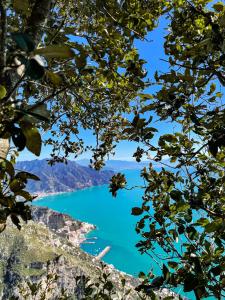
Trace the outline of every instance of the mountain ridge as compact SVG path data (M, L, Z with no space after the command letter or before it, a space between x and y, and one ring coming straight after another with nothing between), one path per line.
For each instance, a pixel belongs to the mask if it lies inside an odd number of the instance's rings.
M115 171L130 170L139 170L145 167L148 167L149 165L149 161L144 161L140 162L124 160L108 160L105 163L105 167L104 165L103 170L111 170ZM76 163L82 166L89 166L90 164L90 160L88 159L79 159L81 160L76 160Z
M104 299L95 297L92 293L93 288L87 296L85 293L89 285L98 284L105 278L112 282L113 296L105 299L115 299L138 300L142 299L134 288L141 283L140 280L116 269L111 265L106 264L96 259L96 257L89 254L80 249L79 244L84 240L84 236L88 231L95 229L93 225L76 220L67 215L42 207L32 207L32 213L33 219L24 224L21 219L22 225L20 232L8 219L6 229L0 234L0 299L5 300L14 299L21 300L30 299L37 300L44 299L48 300L65 299L77 300L92 299ZM166 289L155 290L157 296L163 299L169 296L173 296L173 299L178 299L177 295Z
M68 192L88 187L106 184L109 183L110 178L114 175L113 171L108 170L100 171L96 171L88 167L79 165L74 161L70 161L66 164L62 163L57 163L52 166L49 165L46 159L41 159L43 160L20 161L16 164L15 168L21 171L25 171L34 174L40 178L40 181L29 180L27 186L27 190L32 193L55 193Z

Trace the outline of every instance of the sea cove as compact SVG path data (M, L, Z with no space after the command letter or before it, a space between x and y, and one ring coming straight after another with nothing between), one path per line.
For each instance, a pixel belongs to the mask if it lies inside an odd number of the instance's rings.
M141 202L140 196L142 192L140 189L129 191L121 191L117 198L113 198L109 192L107 185L103 185L73 192L45 197L35 202L35 205L46 206L57 211L68 214L75 218L95 225L97 229L89 234L88 238L94 237L95 239L87 240L95 244L83 244L83 249L92 254L96 254L106 246L110 246L112 250L103 258L107 263L111 263L117 268L133 275L137 276L140 270L140 263L143 270L147 271L152 267L145 264L150 259L140 255L135 248L135 243L139 240L135 230L135 226L137 218L131 215L131 208ZM139 171L133 170L125 172L130 185L134 184L137 185L142 183L139 177Z
M148 272L151 268L160 275L160 268L149 256L140 254L134 245L140 240L135 231L135 225L139 217L131 216L131 207L138 206L141 202L142 190L139 188L129 191L125 190L120 191L117 197L113 198L109 192L107 185L103 185L73 192L45 197L35 202L35 205L46 206L57 211L68 214L76 219L96 225L97 229L88 234L88 240L82 245L82 249L91 254L96 255L108 245L112 248L103 259L107 263L112 264L118 269L134 276L138 276L139 272L142 271ZM140 177L140 171L136 170L128 170L124 171L129 186L135 185L136 186L143 185L143 181ZM191 299L196 299L189 294L183 292L179 289L175 291Z

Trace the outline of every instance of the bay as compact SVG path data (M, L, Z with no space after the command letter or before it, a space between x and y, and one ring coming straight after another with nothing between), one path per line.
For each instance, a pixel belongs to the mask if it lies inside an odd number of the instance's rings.
M156 274L161 274L160 266L146 254L141 255L135 246L140 239L135 230L135 225L139 218L131 215L131 211L132 207L139 206L142 200L143 190L140 188L129 190L123 190L119 192L117 197L113 198L109 192L108 185L103 185L84 189L68 193L45 197L35 202L35 205L46 206L57 211L68 214L76 219L96 225L96 229L87 235L87 242L94 242L89 244L85 243L80 246L83 250L93 255L97 254L107 246L111 247L110 251L104 256L103 260L107 263L114 265L114 267L122 271L137 277L140 271L149 272L152 268ZM125 170L124 172L129 186L138 186L143 185L143 181L140 177L140 171L136 170ZM176 291L190 299L195 299L191 293L183 293L181 289L176 289ZM160 249L156 250L160 253Z

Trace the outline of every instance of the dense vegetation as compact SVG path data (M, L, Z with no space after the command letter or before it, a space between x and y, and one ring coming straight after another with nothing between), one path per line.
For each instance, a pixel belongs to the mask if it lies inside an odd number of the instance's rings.
M141 253L146 252L162 265L162 276L154 278L154 274L148 274L140 288L148 294L151 287L183 285L184 291L194 291L197 300L212 294L217 299L224 298L225 288L224 230L225 202L224 185L225 147L224 109L223 96L225 56L225 7L224 3L206 0L167 0L93 1L7 0L0 3L0 53L0 126L1 148L1 222L3 230L8 215L20 229L19 216L26 220L31 217L27 203L33 198L25 189L27 179L39 180L34 174L15 171L13 165L17 154L26 148L36 155L40 155L42 143L52 144L52 158L50 162L65 161L67 156L72 153L76 156L87 149L79 134L80 128L92 130L96 136L96 145L91 148L93 155L92 165L97 169L101 168L108 153L112 153L119 140L130 140L139 143L134 156L138 162L146 157L163 165L159 172L152 163L140 173L146 183L142 207L134 207L131 213L140 217L136 229L141 238L137 246ZM140 57L133 43L138 39L144 40L149 31L154 30L160 17L167 18L169 30L164 39L164 48L168 63L168 73L156 72L154 82L149 80L144 68L145 61ZM151 142L157 129L153 120L171 122L178 129L160 136L157 142ZM112 177L111 190L114 196L119 189L126 187L126 179L122 173ZM144 94L145 86L151 91L151 84L157 86L157 92ZM41 138L41 131L46 131L52 136L43 142ZM162 248L161 255L154 251L156 244ZM165 159L170 160L169 164L165 164Z

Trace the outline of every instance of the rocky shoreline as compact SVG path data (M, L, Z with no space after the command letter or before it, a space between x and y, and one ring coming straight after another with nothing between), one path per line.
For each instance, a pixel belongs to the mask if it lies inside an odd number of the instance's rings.
M33 202L37 201L45 197L54 196L64 194L75 192L81 190L82 190L88 189L96 186L91 185L83 185L85 186L80 186L78 189L78 187L75 189L71 189L66 191L60 192L38 192L34 193L35 198L34 198Z
M94 225L75 220L68 215L63 214L44 207L37 207L31 206L32 212L33 220L23 224L20 231L8 220L6 229L0 234L0 299L4 300L13 299L21 300L28 299L41 300L44 293L46 300L52 300L61 299L62 291L66 291L68 296L66 299L82 300L86 299L84 292L84 281L76 280L80 278L87 278L91 284L99 283L99 278L103 278L105 273L113 284L114 296L109 298L115 300L121 299L128 300L140 300L139 294L135 291L135 287L140 284L140 280L116 269L111 265L103 263L81 249L79 245L85 240L85 236L89 231L96 229ZM171 296L175 299L182 299L167 289L155 290L159 300ZM34 298L32 290L35 286L38 287L38 291ZM53 280L49 286L49 281ZM125 281L125 286L121 283ZM121 298L121 294L126 296Z
M37 201L45 197L58 195L63 194L70 193L68 192L73 192L73 190L69 191L63 192L40 192L34 193L35 198L34 198L33 202L36 201Z
M63 214L50 209L46 207L40 207L32 206L32 218L34 222L37 222L46 226L55 233L60 236L65 238L75 246L79 246L83 242L86 240L86 234L95 229L97 229L95 225L84 222L77 220L75 220L67 214Z
M91 231L96 229L95 225L84 222L78 221L80 220L75 220L71 217L69 215L57 212L46 207L32 207L32 216L34 222L38 222L43 224L58 235L65 238L75 246L77 247L86 240L86 235ZM135 278L131 275L124 272L118 270L111 264L105 264L105 272L112 275L112 279L115 283L121 279L121 276L126 278L127 282L127 287L132 289L140 283L139 279ZM163 299L171 295L174 299L179 299L188 300L186 297L179 298L179 296L165 288L157 290L157 295L161 297L158 299ZM92 256L88 254L92 258L92 262L98 266L99 262L98 256ZM134 297L126 299L140 299L135 297ZM110 248L110 246L106 248Z

